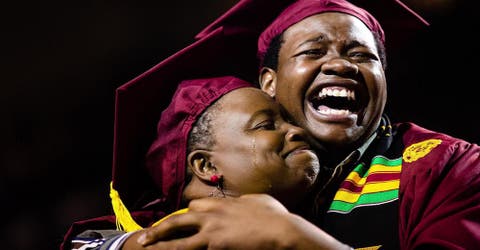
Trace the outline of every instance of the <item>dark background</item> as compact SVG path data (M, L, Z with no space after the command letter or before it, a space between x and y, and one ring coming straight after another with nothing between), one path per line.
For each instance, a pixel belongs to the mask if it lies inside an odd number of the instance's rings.
M235 0L169 1L136 0L132 1L88 1L76 2L51 0L47 1L11 1L2 4L0 19L2 52L1 56L0 125L1 141L0 146L2 226L1 234L3 249L58 249L64 234L72 222L109 213L108 184L110 180L113 136L114 93L115 89L192 42L194 35L236 2ZM425 31L409 34L413 37L389 54L389 101L387 110L393 121L412 121L425 127L478 143L480 135L477 131L478 110L477 95L474 90L478 88L478 43L472 7L462 1L444 0L409 1L416 10L425 15L432 25Z

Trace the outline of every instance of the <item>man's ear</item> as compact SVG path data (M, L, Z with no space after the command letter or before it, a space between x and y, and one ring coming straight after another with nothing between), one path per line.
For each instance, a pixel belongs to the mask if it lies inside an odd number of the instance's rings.
M272 69L267 67L263 67L260 72L259 79L260 86L262 90L272 97L275 97L276 89L276 72Z
M211 161L211 152L207 150L196 149L189 153L187 157L187 166L193 173L198 178L203 181L210 182L211 176L217 174L217 169Z

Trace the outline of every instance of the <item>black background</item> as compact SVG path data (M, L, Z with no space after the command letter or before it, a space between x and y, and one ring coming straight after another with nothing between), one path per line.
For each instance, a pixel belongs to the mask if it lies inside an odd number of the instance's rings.
M0 127L1 135L0 152L1 176L0 189L2 212L2 243L4 249L58 249L64 233L73 221L99 216L109 212L108 184L110 180L112 151L114 100L115 89L156 64L193 41L193 36L237 1L231 0L175 1L88 1L76 2L51 0L47 1L13 1L2 4L0 19L2 34L0 109L1 118ZM393 121L411 121L428 128L478 143L480 136L477 132L478 109L476 89L478 84L478 44L473 7L459 1L424 0L412 3L432 24L427 30L417 34L393 51L388 51L389 67L387 74L389 81L389 101L387 110Z

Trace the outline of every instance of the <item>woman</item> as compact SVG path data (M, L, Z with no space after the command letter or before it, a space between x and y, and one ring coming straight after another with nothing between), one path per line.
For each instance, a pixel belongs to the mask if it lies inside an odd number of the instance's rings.
M187 207L189 202L195 199L207 197L238 197L245 194L262 193L272 195L292 211L299 210L297 206L307 195L314 183L320 170L319 162L316 154L310 147L304 130L285 121L279 104L265 93L253 85L238 78L227 76L182 81L169 106L163 111L157 127L157 135L146 155L146 167L159 191L152 200L139 210L168 212L168 211ZM121 249L141 249L141 245L137 242L137 238L142 232L142 226L137 223L121 200L122 195L112 187L112 202L119 228L117 232L97 230L82 233L72 240L73 248L91 249L110 246ZM164 218L153 217L148 221L142 218L141 224L150 227L156 227ZM188 233L183 230L171 235L175 237ZM95 233L98 237L87 237ZM183 209L174 213L187 212ZM122 234L130 231L132 234Z

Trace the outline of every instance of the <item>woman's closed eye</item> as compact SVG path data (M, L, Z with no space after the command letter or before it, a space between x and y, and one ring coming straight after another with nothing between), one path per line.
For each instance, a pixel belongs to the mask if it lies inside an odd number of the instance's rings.
M275 125L275 121L271 119L266 119L268 120L264 120L256 124L254 127L255 130L275 130L276 126Z

